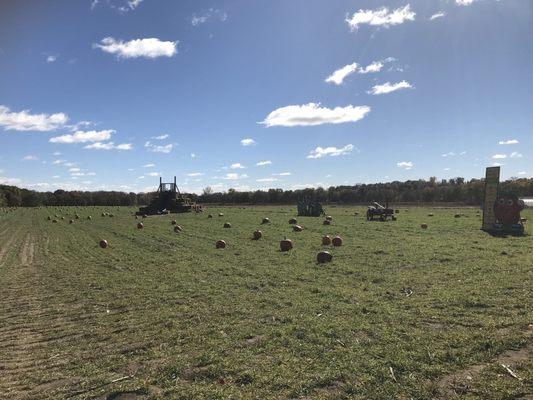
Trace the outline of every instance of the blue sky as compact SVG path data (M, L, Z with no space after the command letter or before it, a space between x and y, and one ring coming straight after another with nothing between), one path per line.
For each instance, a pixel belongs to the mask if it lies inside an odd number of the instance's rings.
M533 2L524 0L433 0L389 1L363 0L177 1L147 0L27 1L5 0L0 3L0 182L42 190L69 189L142 191L155 189L160 173L169 182L175 174L182 190L198 192L210 185L214 190L275 188L296 188L424 178L483 177L486 165L502 164L502 177L533 177Z

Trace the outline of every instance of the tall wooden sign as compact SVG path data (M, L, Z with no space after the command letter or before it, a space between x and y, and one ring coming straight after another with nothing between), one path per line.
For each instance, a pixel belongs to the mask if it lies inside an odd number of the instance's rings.
M483 221L482 230L491 230L495 222L494 205L496 201L498 196L500 173L500 167L486 167L485 188L484 192L483 215Z

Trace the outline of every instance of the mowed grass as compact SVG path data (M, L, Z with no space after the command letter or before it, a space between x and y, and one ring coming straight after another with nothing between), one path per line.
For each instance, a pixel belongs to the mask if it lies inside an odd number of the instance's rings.
M533 233L530 224L524 237L495 238L479 230L482 218L475 208L400 208L397 222L366 222L363 207L325 207L334 220L331 226L322 225L323 218L297 217L304 232L293 232L288 220L296 215L295 207L209 207L204 213L149 217L135 221L132 208L110 207L19 209L0 215L0 398L133 398L214 399L429 399L433 398L490 399L530 398L532 386L532 313ZM341 235L343 246L326 248L334 255L330 264L316 264L323 234ZM294 241L294 250L282 254L278 242L286 236ZM223 250L214 249L216 240L225 239L229 246ZM250 240L255 228L263 231L262 240ZM180 234L173 231L172 218L184 228ZM108 249L98 248L99 239L109 240ZM261 225L262 217L270 217L271 224ZM533 209L522 213L532 221ZM233 224L231 229L223 229L224 221ZM516 379L500 364L508 365ZM46 220L57 215L58 223ZM103 211L115 215L101 217ZM422 231L421 222L430 226Z

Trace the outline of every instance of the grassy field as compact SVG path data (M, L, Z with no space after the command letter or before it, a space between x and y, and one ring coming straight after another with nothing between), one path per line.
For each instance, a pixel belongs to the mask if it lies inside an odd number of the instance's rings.
M287 221L295 215L295 207L210 208L203 213L143 218L144 229L137 229L131 208L76 208L22 209L0 214L0 399L89 398L114 399L156 398L206 399L531 399L533 378L532 343L533 232L530 224L524 237L494 238L479 230L480 216L475 209L402 208L395 222L365 222L363 207L326 207L333 220L332 226L322 226L322 218L297 218L305 231L294 233ZM343 247L329 248L335 258L328 264L317 264L315 260L323 234L339 235L344 239ZM279 241L285 236L295 241L293 251L279 252ZM251 241L252 232L259 227L264 232L261 240ZM223 250L215 249L215 240L224 238L229 245ZM170 220L176 218L184 230L174 234ZM102 237L110 242L107 250L97 247ZM533 220L533 210L526 210L522 215ZM260 225L262 217L269 217L272 224ZM231 222L233 228L223 229L225 221ZM58 215L57 224L46 219ZM68 223L76 212L81 218ZM427 230L420 229L421 222L429 225ZM100 216L105 211L115 216Z

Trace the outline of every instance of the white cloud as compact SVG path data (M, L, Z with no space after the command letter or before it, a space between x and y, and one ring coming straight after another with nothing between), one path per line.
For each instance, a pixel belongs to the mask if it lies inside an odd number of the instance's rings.
M521 158L524 156L520 153L515 151L514 153L513 151L510 155L511 158Z
M257 179L256 182L274 182L279 180L276 178L259 178L261 179Z
M470 5L476 0L455 0L455 2L457 5L466 6Z
M190 153L190 157L192 158L196 158L198 156L194 153Z
M150 151L158 153L165 153L167 154L171 152L174 146L174 144L160 145L155 145L153 144L149 141L147 141L144 146L150 149Z
M504 166L505 164L497 162L493 162L493 164L491 165L496 166Z
M383 67L386 63L391 62L396 60L392 57L389 57L383 60L375 61L365 67L359 67L357 63L348 64L335 71L329 76L324 81L328 83L333 83L337 85L342 84L345 78L350 75L354 73L363 74L379 72Z
M510 140L499 141L498 144L500 145L511 145L518 144L519 142L519 141L515 139L512 139Z
M53 55L49 55L48 57L47 55L46 62L48 63L52 63L56 61L57 60L57 56Z
M132 150L132 144L128 143L120 144L116 145L112 142L103 143L101 142L97 142L91 144L84 147L85 149L106 150Z
M152 146L151 149L152 152L161 153L165 153L167 154L171 152L173 148L173 144L166 144L168 145L156 146Z
M397 165L398 167L403 169L408 170L412 169L414 166L414 164L410 161L401 161L403 162L398 162Z
M38 157L34 155L27 155L25 156L20 160L25 161L33 161L38 160Z
M257 163L256 162L256 166L263 166L270 165L273 163L269 160L264 160L266 161L261 161Z
M168 138L170 136L167 134L163 134L158 136L152 137L151 137L152 139L159 140L163 140Z
M505 154L496 154L491 157L494 159L503 159L507 158L507 155Z
M131 10L133 10L138 7L143 0L128 0L128 6L129 6Z
M57 159L53 161L52 164L54 165L58 165L63 163L67 160Z
M347 17L346 20L352 31L357 30L359 25L366 24L372 26L378 26L389 27L389 26L401 24L407 21L414 21L416 13L411 11L409 3L405 7L396 9L389 12L389 9L385 7L374 10L363 10L361 9L353 14L351 18Z
M78 143L97 142L102 141L109 140L115 132L114 130L105 130L97 131L94 130L90 131L77 131L73 134L67 134L60 136L50 138L48 142L55 143L61 143L65 144Z
M101 44L94 44L93 47L102 49L103 51L111 54L115 54L120 58L133 58L144 57L148 58L167 57L173 57L177 52L177 47L178 41L162 41L157 38L136 39L125 42L121 40L117 40L111 37L102 38Z
M228 173L221 179L232 180L244 179L248 177L246 174L240 174L240 175L237 173Z
M136 179L145 179L145 176L140 176Z
M146 175L153 177L156 177L162 175L158 172L151 172Z
M342 84L344 79L348 76L356 72L358 67L357 63L353 63L344 66L341 68L335 71L329 76L325 79L325 82L329 83L333 83L337 85L338 85Z
M151 163L149 163L142 166L144 168L150 168L155 166L155 164Z
M450 152L442 154L442 157L447 157L462 156L466 154L468 152L464 151L463 151L459 153L458 154L452 151L450 151Z
M67 123L68 119L67 115L63 113L47 114L30 114L30 110L25 110L18 112L11 112L9 108L4 106L0 106L0 126L4 127L4 130L29 131L40 131L42 132L55 130L62 127Z
M255 140L254 140L250 138L245 138L240 141L240 142L242 146L251 146L256 144Z
M0 176L0 184L7 185L16 185L21 183L21 180L17 178L12 178L4 177Z
M193 14L191 19L191 23L194 27L205 23L212 19L216 18L222 22L226 21L227 17L227 13L217 9L211 8L206 11L200 14Z
M69 172L79 172L80 170L80 168L71 168L70 167Z
M516 174L523 176L521 175L527 175L527 172L525 171L521 171Z
M380 61L375 61L373 62L364 68L359 69L359 73L364 74L369 73L373 73L378 72L383 68L384 64Z
M274 175L281 176L289 176L292 174L289 172L281 172L283 173L276 174Z
M234 163L232 164L231 164L229 168L232 169L242 169L247 168L240 163Z
M202 176L205 174L200 172L195 172L193 173L188 173L187 176L192 177L197 177Z
M331 109L324 107L320 107L320 103L309 103L304 105L292 105L276 109L269 114L262 123L268 127L277 126L293 127L294 126L313 126L325 124L334 124L350 122L355 122L365 117L371 110L369 106L355 106L349 105L345 107L338 107Z
M353 151L354 147L351 143L341 148L333 147L329 147L323 148L319 146L314 149L310 151L309 155L306 157L309 159L315 159L322 158L328 156L337 156L349 154Z
M392 84L390 82L386 82L385 84L373 86L371 90L368 91L369 94L377 95L386 94L399 90L409 88L413 88L411 84L405 80L401 80L403 81Z
M54 156L58 156L62 154L58 151L57 151L53 153Z
M432 15L431 14L430 20L433 20L444 17L446 14L445 12L441 11L436 13Z

